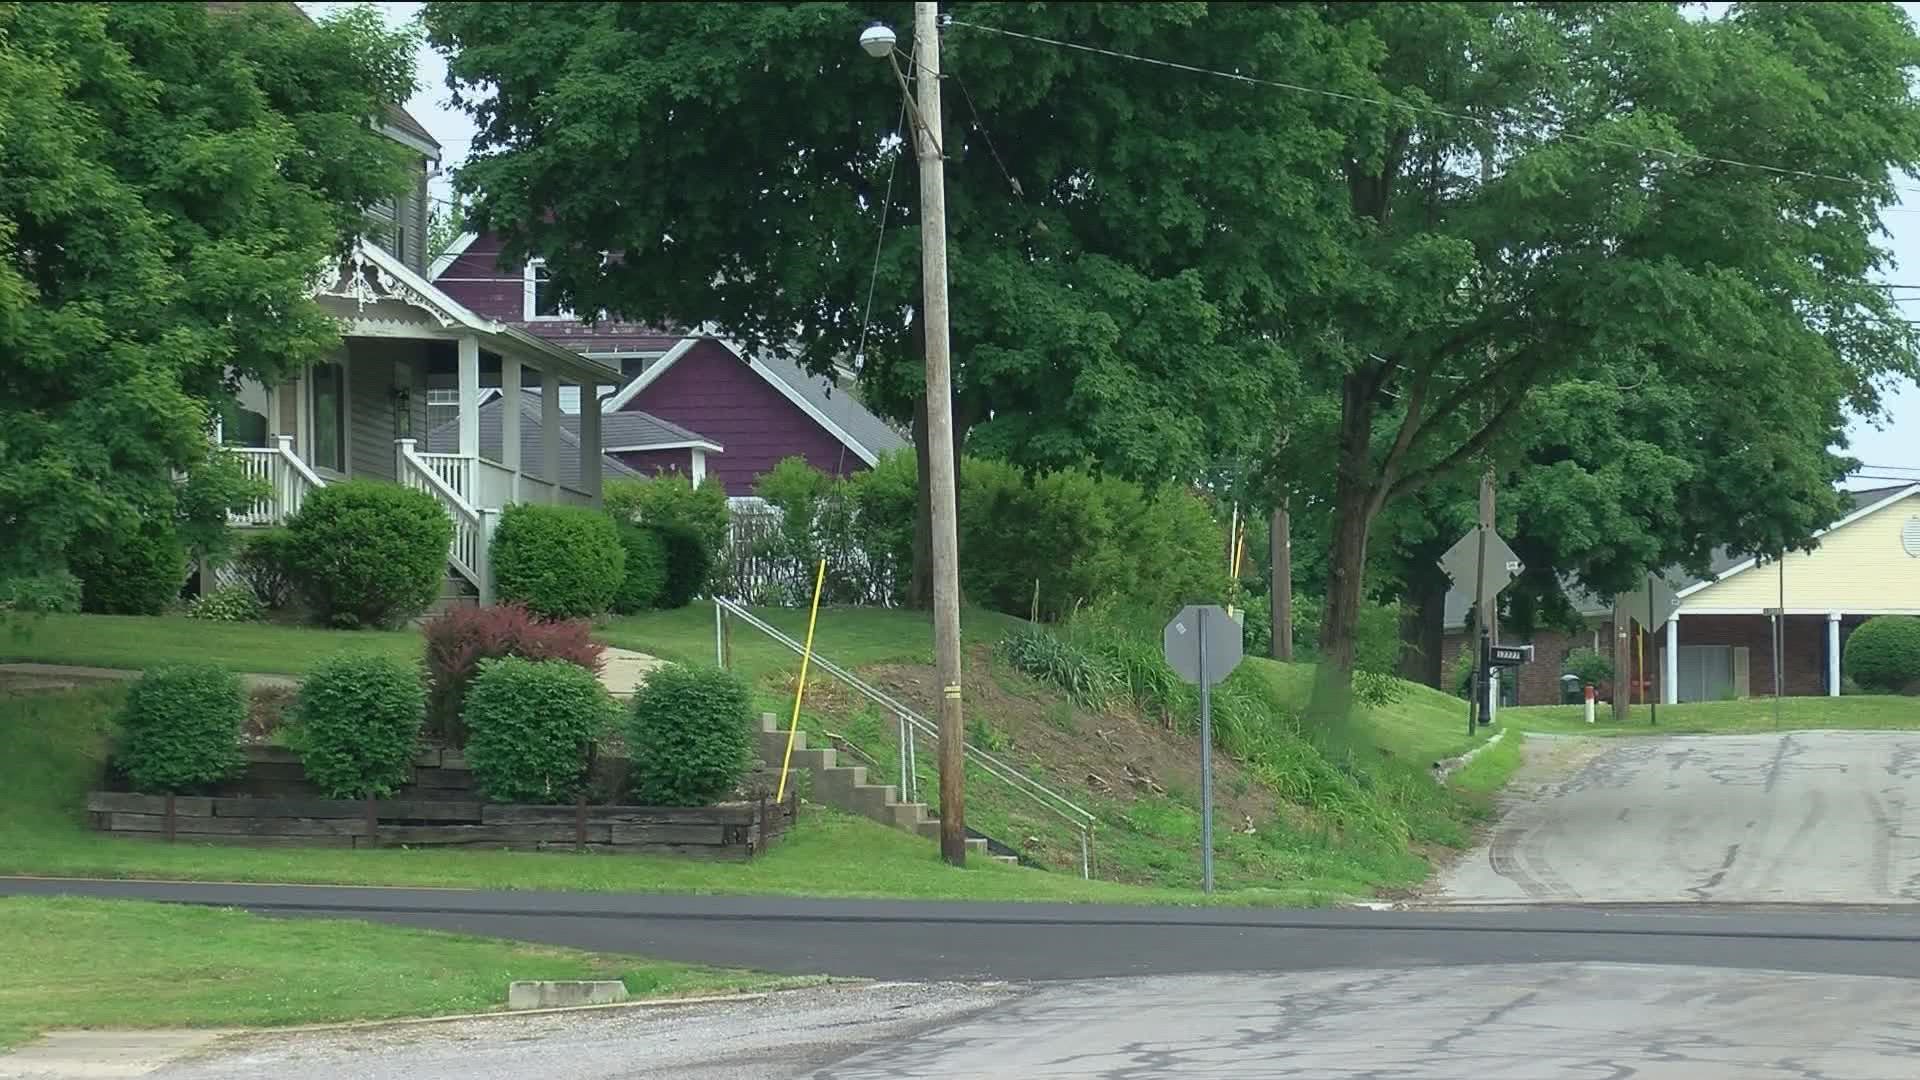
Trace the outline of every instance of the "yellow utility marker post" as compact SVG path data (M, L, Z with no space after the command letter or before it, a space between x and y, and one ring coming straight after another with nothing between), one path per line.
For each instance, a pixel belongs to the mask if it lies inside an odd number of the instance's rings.
M799 677L796 687L795 699L776 797L776 804L784 801L784 795L805 686L805 681L810 663L811 650L824 578L825 560L821 559L818 565L815 586L803 650Z

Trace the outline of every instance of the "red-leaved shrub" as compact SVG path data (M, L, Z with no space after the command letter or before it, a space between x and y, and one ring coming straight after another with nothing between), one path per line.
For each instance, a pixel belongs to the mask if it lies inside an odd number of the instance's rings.
M589 639L590 626L586 620L543 621L521 605L512 604L481 608L456 608L424 625L429 683L429 731L452 746L464 745L465 731L460 715L467 689L482 660L511 656L532 660L563 660L598 674L602 666L603 646Z

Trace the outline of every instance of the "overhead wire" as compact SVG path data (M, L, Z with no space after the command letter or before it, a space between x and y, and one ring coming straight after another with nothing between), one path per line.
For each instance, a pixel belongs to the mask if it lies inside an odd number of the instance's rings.
M948 25L1133 62L1264 87L1433 116L1493 129L1499 126L1499 120L1401 100L1358 94L1216 69L956 19L948 19ZM1562 131L1558 138L1664 157L1673 160L1751 169L1775 174L1844 184L1872 191L1877 186L1858 178L1759 163L1695 152L1653 147L1604 136ZM1555 121L1543 115L1507 110L1507 118L1521 118L1550 127ZM1920 194L1920 186L1888 184L1889 189Z

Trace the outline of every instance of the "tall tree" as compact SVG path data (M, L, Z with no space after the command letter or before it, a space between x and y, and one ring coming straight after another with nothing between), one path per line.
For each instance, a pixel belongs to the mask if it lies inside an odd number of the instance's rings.
M407 97L412 79L412 41L364 10L315 26L289 4L215 15L206 4L75 4L0 4L0 577L60 567L75 540L122 527L131 519L195 512L198 497L175 482L207 461L211 417L241 375L271 380L336 343L335 325L309 297L309 280L359 227L367 205L408 185L400 151L368 124L384 105Z
M1873 412L1885 376L1915 370L1914 336L1870 277L1889 260L1876 241L1879 208L1895 200L1894 177L1920 158L1920 127L1908 83L1920 50L1907 19L1894 5L1736 5L1719 19L1688 19L1672 4L1340 4L1326 8L1328 22L1381 47L1374 68L1390 99L1350 133L1342 179L1354 232L1340 278L1294 314L1289 340L1322 401L1280 471L1314 476L1334 461L1322 675L1315 708L1328 715L1343 710L1372 529L1386 510L1440 480L1540 448L1546 458L1533 498L1578 520L1582 492L1658 509L1707 493L1724 521L1755 546L1794 546L1832 510L1845 411ZM1635 412L1635 446L1654 454L1611 469L1559 467L1546 434L1558 417L1566 440L1581 440L1584 410L1624 405ZM1628 534L1591 570L1596 583L1617 582L1676 546ZM1604 491L1632 472L1638 491Z
M1364 77L1345 35L1306 6L957 4L942 47L950 81L940 139L946 155L956 431L971 449L1031 465L1086 464L1131 478L1194 477L1226 451L1258 437L1292 362L1273 338L1241 332L1250 322L1277 323L1289 298L1314 288L1335 254L1327 222L1340 207L1325 182L1343 142L1327 100L1269 93L992 33L985 26L1268 72L1344 88ZM711 325L756 347L791 348L814 371L855 358L864 401L914 429L924 470L916 186L895 73L856 48L857 33L873 19L908 28L908 3L694 4L428 4L424 16L432 41L446 52L456 99L476 117L480 132L458 182L473 198L474 223L504 234L508 260L539 252L575 308L686 326Z

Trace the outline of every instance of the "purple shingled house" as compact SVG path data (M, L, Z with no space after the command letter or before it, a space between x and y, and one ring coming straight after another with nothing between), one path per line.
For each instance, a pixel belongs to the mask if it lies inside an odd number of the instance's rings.
M706 333L678 332L612 320L587 323L561 308L548 291L542 260L532 259L516 270L499 266L501 245L494 235L467 233L433 262L429 276L439 288L474 311L620 370L626 380L605 398L603 440L608 476L678 471L696 478L717 477L731 497L751 496L755 479L785 457L800 456L824 472L842 476L872 466L881 455L910 445L896 429L861 405L846 386L826 377L808 374L787 359L769 354L750 356L731 343ZM529 409L521 427L523 438L539 439L537 409ZM564 415L577 412L577 394L569 399L566 388L560 401Z

